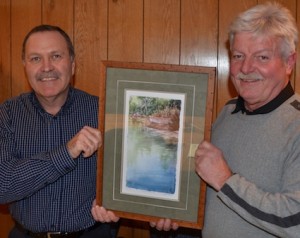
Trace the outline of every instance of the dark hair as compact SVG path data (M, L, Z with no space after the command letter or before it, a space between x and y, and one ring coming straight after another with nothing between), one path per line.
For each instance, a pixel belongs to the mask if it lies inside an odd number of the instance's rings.
M22 47L22 60L26 59L25 58L25 46L27 42L29 37L33 34L39 32L55 31L59 33L63 36L66 41L70 56L72 61L74 60L75 56L74 48L72 42L70 38L65 31L63 31L60 27L51 25L40 25L35 27L25 36Z

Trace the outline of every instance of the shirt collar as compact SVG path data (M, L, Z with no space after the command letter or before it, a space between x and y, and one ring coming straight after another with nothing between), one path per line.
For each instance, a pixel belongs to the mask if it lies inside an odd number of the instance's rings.
M66 112L72 103L73 102L74 94L74 88L71 86L70 85L68 92L68 94L67 99L65 103L61 108L61 109L56 116L59 114L63 114L66 113ZM38 108L39 111L44 114L45 113L47 113L43 108L38 100L38 99L34 91L32 91L30 95L30 99L35 107Z
M249 115L265 114L270 112L274 110L278 107L289 98L293 95L294 95L294 91L292 87L290 81L285 88L272 100L268 103L257 109L253 111L248 111L245 107L244 103L244 99L240 96L238 98L236 104L236 106L232 114L236 113L240 111Z

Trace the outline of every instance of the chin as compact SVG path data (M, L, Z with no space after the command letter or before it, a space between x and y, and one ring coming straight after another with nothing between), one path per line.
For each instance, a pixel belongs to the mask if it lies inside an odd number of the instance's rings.
M59 95L59 92L55 90L46 90L48 91L43 90L45 91L40 91L39 93L42 97L47 98L55 97Z

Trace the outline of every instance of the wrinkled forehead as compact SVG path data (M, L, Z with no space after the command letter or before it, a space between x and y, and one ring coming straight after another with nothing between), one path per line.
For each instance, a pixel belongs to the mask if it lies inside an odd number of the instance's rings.
M243 49L262 50L274 51L279 50L280 42L281 42L279 37L274 36L266 34L255 34L248 32L240 32L235 34L234 38L232 43L231 50Z

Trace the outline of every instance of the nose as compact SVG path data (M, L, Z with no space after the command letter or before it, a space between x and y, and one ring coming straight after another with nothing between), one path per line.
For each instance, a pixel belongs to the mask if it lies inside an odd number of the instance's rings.
M45 73L46 72L53 70L53 68L54 68L52 63L50 59L46 58L44 58L42 62L42 69Z
M241 72L245 74L246 74L250 73L253 69L253 60L250 58L245 58L242 63L241 68Z

